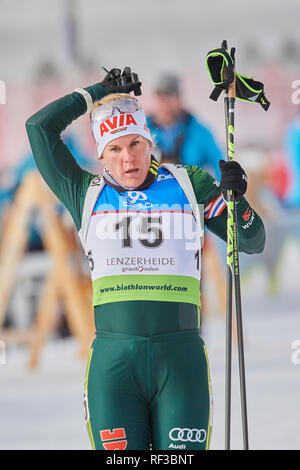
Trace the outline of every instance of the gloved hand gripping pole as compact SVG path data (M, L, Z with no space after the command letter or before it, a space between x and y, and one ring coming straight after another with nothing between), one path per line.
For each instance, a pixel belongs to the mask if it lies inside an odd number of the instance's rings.
M249 450L245 369L242 316L239 258L237 226L237 219L235 195L234 191L227 191L227 262L226 285L226 352L225 375L225 449L230 450L231 424L231 392L232 362L232 303L233 279L235 297L239 367L243 439L244 450ZM245 101L259 103L266 111L270 104L264 94L264 87L262 83L255 81L251 78L236 73L235 66L235 49L232 48L230 54L227 49L227 41L223 41L220 49L216 49L209 52L206 59L209 75L215 87L209 98L216 101L222 92L225 91L224 103L225 115L227 162L235 159L234 134L235 102L236 98Z

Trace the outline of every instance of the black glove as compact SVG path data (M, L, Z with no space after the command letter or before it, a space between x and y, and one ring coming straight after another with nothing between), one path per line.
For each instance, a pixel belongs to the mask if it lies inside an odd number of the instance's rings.
M121 69L115 68L111 69L107 74L104 79L100 84L109 93L129 93L133 91L135 95L141 95L141 90L140 88L142 84L138 79L138 74L131 72L130 67L125 67L121 74Z
M237 161L228 161L220 160L219 163L221 174L220 188L223 194L225 199L227 200L227 190L233 190L235 195L235 200L238 201L240 200L247 189L247 177L244 171Z

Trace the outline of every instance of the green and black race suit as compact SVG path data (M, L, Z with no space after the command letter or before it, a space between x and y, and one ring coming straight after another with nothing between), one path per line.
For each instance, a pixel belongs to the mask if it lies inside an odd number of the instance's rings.
M143 207L127 206L127 210L118 211L114 205L110 218L105 219L109 230L125 230L134 219L129 218L132 209L139 218L139 226L145 238L137 238L133 243L128 237L111 243L109 237L103 238L98 224L91 222L89 231L94 271L93 281L96 334L88 363L85 388L87 419L87 425L93 447L99 449L148 449L151 443L153 449L208 449L211 425L210 384L205 347L199 335L200 317L199 279L196 268L189 274L190 265L201 262L201 245L193 254L179 253L183 246L173 240L162 245L162 226L168 227L168 219L154 213L152 206L151 219ZM26 121L26 129L37 166L46 183L70 213L79 232L81 228L84 205L87 192L95 176L79 167L61 137L62 131L86 111L86 102L81 94L74 92L46 106ZM204 206L205 227L226 241L227 209L217 182L206 172L197 166L185 166L198 203ZM182 199L181 189L174 181L174 191L170 189L171 179L167 171L162 169L153 183L141 195L126 191L122 194L107 185L107 191L102 191L94 210L92 220L103 215L112 199L140 203L151 200L152 194L157 206L167 200L164 186L174 201L176 190ZM265 231L261 219L244 198L237 205L237 218L239 250L248 253L259 253L264 249ZM105 95L105 90L99 84L86 88L94 102ZM191 211L180 208L176 212L184 212L187 219L193 223ZM123 270L122 275L114 275L117 267ZM177 226L178 219L171 218L171 225ZM200 394L197 404L195 394ZM181 396L175 400L177 392ZM138 246L141 252L134 250Z

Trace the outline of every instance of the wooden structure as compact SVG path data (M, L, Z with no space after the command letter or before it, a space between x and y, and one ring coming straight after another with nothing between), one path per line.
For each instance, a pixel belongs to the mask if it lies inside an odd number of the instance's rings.
M71 334L79 340L80 348L79 352L82 357L86 358L94 335L92 300L92 288L90 278L84 275L77 261L75 270L76 256L78 252L78 247L71 234L63 225L55 210L56 200L52 194L45 185L37 172L31 172L26 175L22 184L19 188L4 227L0 248L0 328L3 322L7 306L14 287L19 264L26 249L28 238L27 223L32 209L36 208L41 212L43 223L42 240L46 250L50 255L53 263L45 283L38 307L34 324L30 330L24 332L12 331L5 333L0 330L0 337L7 343L24 342L28 343L30 350L29 367L34 368L38 363L40 351L45 341L55 328L57 307L59 302L63 302L65 309L66 320Z

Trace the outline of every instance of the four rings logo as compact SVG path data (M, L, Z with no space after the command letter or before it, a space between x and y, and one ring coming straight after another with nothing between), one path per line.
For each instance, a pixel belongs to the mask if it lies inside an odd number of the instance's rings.
M174 428L170 431L169 436L169 438L174 441L191 442L198 442L200 443L205 441L206 439L206 431L203 429L175 428Z

